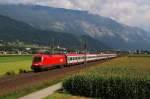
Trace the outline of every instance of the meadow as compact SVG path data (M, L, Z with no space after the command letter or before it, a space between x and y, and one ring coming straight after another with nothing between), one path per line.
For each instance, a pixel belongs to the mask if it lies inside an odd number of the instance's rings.
M58 92L57 92L52 95L45 98L43 99L93 99L91 98L83 97L79 96L75 96L65 93L65 94Z
M140 81L137 79L143 79L139 82L142 83L145 85L144 81L148 81L148 85L149 87L150 75L150 57L148 56L131 56L131 54L128 58L128 56L124 57L120 57L112 60L108 60L105 62L89 68L84 69L72 76L68 77L64 80L64 82L72 80L71 81L66 83L71 83L71 86L68 84L71 90L73 84L74 85L78 84L82 86L76 87L79 88L84 88L84 85L86 88L93 87L91 86L95 77L97 82L94 82L94 86L99 80L102 80L108 82L109 86L108 85L109 90L112 90L110 86L111 86L109 78L113 79L112 80L112 84L114 82L116 83L113 85L119 85L117 86L124 84L124 80L126 80L125 82L127 90L131 90L135 88L132 87L136 84L139 86L138 83L134 83L135 82ZM2 75L9 71L15 71L17 74L19 71L19 69L31 70L30 67L32 59L32 56L0 56L0 75ZM79 99L79 98L84 99L88 99L83 97L85 97L86 96L81 97L82 95L79 96L75 94L75 95L65 89L66 91L63 93L59 93L57 92L55 93L51 96L46 97L45 99L58 99L61 97L65 98L63 99L68 99L72 98ZM12 96L13 98L15 94L17 98L18 97L18 93L14 94L14 92ZM128 86L127 83L131 83L132 85ZM120 83L122 84L119 84L120 80L122 81L123 78L123 82ZM117 78L118 83L115 82L115 78L116 80ZM122 89L120 87L119 91L120 93ZM26 92L22 91L24 96L24 94ZM99 78L100 76L100 79L97 79L97 77ZM88 83L86 87L86 85L87 81ZM83 90L77 89L78 90L82 91ZM90 93L92 93L94 92L90 91ZM142 98L142 99L146 99L147 97L146 98ZM144 85L140 86L140 87L144 87L142 86ZM106 88L106 89L108 88L104 87L102 88ZM30 89L34 89L36 88L32 88ZM91 89L87 89L85 90L89 90ZM110 93L113 94L114 96L114 93ZM132 82L133 79L133 83L130 82ZM119 77L119 81L118 79Z
M108 61L93 67L85 69L80 72L64 80L64 87L67 93L70 93L74 95L85 96L96 97L100 97L104 99L109 99L107 98L113 97L116 99L121 99L119 98L126 99L124 98L132 99L136 98L137 99L147 99L150 94L149 92L150 88L150 57L146 56L147 57L143 56L125 56L127 57L122 57L111 60L108 60ZM57 95L58 94L54 94L56 98L57 99ZM65 97L65 93L64 95L63 93L63 97ZM66 95L67 98L69 96L67 95ZM58 95L60 97L61 94ZM51 98L51 96L48 97Z
M32 56L30 55L21 55L23 56L19 55L9 55L5 56L0 56L0 75L4 75L9 72L13 72L17 74L17 72L18 74L20 70L24 70L28 71L32 70L30 68L32 60Z

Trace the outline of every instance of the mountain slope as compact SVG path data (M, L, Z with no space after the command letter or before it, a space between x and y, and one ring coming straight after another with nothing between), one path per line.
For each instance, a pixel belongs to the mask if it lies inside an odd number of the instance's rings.
M129 26L119 23L111 19L96 15L91 14L85 11L82 11L70 10L59 8L54 8L42 6L22 5L1 5L0 8L0 14L2 14L10 17L27 23L31 25L36 28L44 30L51 30L60 32L71 33L78 36L81 35L88 35L104 43L113 48L120 49L146 49L150 49L150 33L148 33L141 29L133 27L129 27Z
M75 36L72 34L64 33L49 31L44 31L38 30L27 24L23 22L18 21L11 19L11 18L0 15L0 40L4 42L14 42L19 41L27 43L34 44L49 45L53 38L54 41L55 39L55 45L58 45L69 48L80 48L81 42L81 40L82 36L78 37L79 36ZM105 48L103 49L108 48L105 45L98 41L90 37L88 37L87 40L90 40L88 45L89 47L89 49L94 49ZM94 43L94 42L97 42L95 46Z

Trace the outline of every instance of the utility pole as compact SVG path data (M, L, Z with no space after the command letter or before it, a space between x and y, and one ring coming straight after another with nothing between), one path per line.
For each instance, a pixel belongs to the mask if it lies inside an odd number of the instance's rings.
M51 54L54 54L54 38L52 38L51 43Z
M84 61L84 65L87 66L87 47L86 40L84 40L84 54L85 60Z

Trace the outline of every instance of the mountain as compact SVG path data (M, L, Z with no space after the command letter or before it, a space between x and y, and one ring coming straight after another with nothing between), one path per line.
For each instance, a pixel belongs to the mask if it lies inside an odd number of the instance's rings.
M117 49L126 50L133 49L131 50L138 49L150 49L150 34L143 30L139 28L135 27L131 27L124 24L119 23L109 18L104 17L97 15L92 14L86 11L71 10L67 9L59 8L55 8L43 6L31 5L0 5L0 14L11 17L13 19L25 22L36 28L43 30L50 30L60 32L69 33L77 36L86 35L87 35L98 40L98 41L102 42L111 47Z
M1 15L0 16L0 40L4 42L12 42L10 43L16 42L18 41L23 42L27 44L35 44L46 45L48 46L53 39L55 43L55 45L59 45L63 47L72 48L80 48L81 43L81 39L84 37L89 43L88 44L88 48L91 49L98 49L102 48L105 49L109 48L102 43L97 40L93 39L92 37L86 36L76 36L72 34L68 33L64 33L51 31L47 31L39 30L31 26L26 23L19 21L17 21L8 17Z

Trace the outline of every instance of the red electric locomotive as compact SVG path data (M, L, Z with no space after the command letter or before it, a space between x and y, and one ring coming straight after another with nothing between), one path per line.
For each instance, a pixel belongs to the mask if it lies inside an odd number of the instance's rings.
M35 71L39 71L49 69L47 68L51 68L55 66L55 67L58 66L63 66L67 64L66 60L66 56L65 55L61 55L57 54L59 55L53 55L41 54L37 54L33 56L33 60L31 68Z

